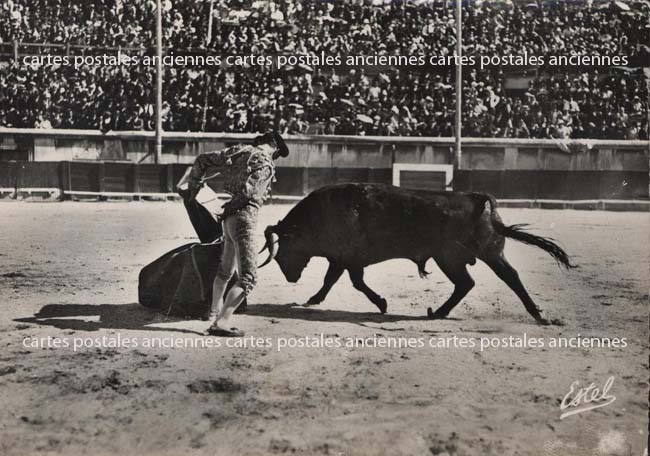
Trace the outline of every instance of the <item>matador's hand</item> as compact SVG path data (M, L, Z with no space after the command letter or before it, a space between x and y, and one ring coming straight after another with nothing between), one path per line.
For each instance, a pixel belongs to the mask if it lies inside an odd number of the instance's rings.
M187 187L188 188L177 188L179 195L187 202L193 202L196 196L200 190L201 186L200 182L195 182L189 181Z

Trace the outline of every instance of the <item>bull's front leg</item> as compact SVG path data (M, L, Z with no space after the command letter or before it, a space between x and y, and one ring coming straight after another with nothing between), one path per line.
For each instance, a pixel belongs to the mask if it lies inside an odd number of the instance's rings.
M321 303L325 298L333 286L338 280L341 276L345 268L337 263L330 261L329 267L324 278L324 282L322 288L314 295L308 300L307 305L316 305Z
M369 288L367 284L363 280L364 271L362 267L356 268L348 268L349 274L354 287L358 290L365 294L379 309L382 314L385 314L387 310L387 301L382 297Z

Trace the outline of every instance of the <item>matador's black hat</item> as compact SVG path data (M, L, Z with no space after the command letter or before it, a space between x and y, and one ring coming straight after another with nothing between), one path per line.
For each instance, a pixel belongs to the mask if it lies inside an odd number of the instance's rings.
M289 154L289 150L280 134L276 130L270 131L262 135L255 137L253 143L255 146L265 144L273 143L276 147L280 156L283 157L287 157Z

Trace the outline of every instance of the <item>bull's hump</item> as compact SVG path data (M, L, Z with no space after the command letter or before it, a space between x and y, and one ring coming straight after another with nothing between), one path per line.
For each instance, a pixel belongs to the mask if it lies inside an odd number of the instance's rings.
M445 216L450 207L451 192L433 192L426 194L411 191L390 185L359 183L343 183L328 185L315 190L293 208L284 220L292 225L315 225L321 230L325 228L322 224L330 225L335 221L339 227L346 229L361 228L355 225L361 220L365 222L373 221L378 222L384 217L393 220L401 220L412 217L420 218L425 216L438 218Z

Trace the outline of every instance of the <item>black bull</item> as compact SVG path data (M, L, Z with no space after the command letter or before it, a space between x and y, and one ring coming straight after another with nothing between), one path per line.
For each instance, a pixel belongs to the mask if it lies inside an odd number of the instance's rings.
M505 237L541 248L550 254L558 263L568 268L573 267L566 253L554 241L525 232L522 225L504 226L496 210L496 202L490 194L474 193L410 191L391 186L368 184L341 184L323 187L311 193L291 210L283 220L265 230L266 243L264 248L271 253L262 267L275 258L288 282L297 282L311 257L325 257L330 261L322 288L308 300L308 304L317 304L323 301L331 288L347 269L354 287L365 294L384 314L387 309L386 300L369 288L363 279L364 268L369 265L396 258L410 259L416 263L421 277L426 276L425 263L431 257L455 286L452 296L435 312L428 308L429 318L445 318L476 284L466 269L468 264L475 264L477 257L485 262L520 298L528 312L541 324L548 324L520 281L517 271L510 265L504 256Z

